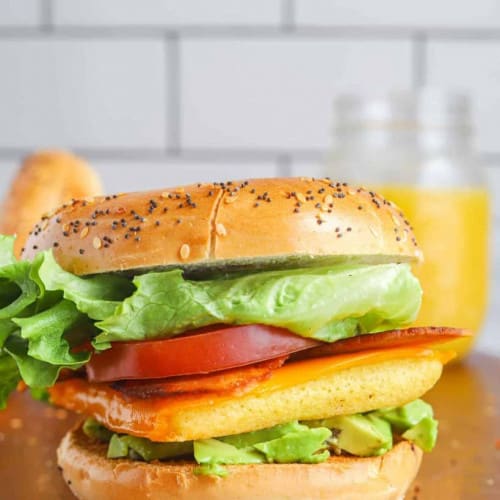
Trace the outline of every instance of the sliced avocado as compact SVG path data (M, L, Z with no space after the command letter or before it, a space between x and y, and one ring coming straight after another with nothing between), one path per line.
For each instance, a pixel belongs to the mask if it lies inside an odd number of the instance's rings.
M372 456L381 454L392 448L392 434L390 424L376 417L359 414L354 415L338 416L321 420L304 422L311 427L326 427L334 430L334 438L330 441L337 447L353 455L362 456Z
M203 475L214 476L225 477L229 474L226 468L218 464L204 464L197 466L194 470L194 475Z
M433 418L433 411L431 405L419 399L418 399L403 406L395 408L390 408L378 410L372 413L390 422L397 432L403 432L419 423L424 418Z
M129 450L128 446L122 439L119 435L113 434L110 440L108 447L107 454L107 458L118 458L127 457Z
M266 461L264 455L252 447L244 448L237 448L231 444L225 443L216 439L206 439L204 440L198 440L194 442L194 457L199 464L241 464L262 463Z
M183 442L164 442L166 443L153 442L147 439L128 435L120 437L121 441L143 458L146 461L166 459L193 454L193 444L191 441Z
M217 439L225 443L231 444L237 448L242 448L269 441L282 437L291 432L297 432L308 429L306 425L299 424L296 420L288 423L278 425L268 428L250 432L234 435L225 436Z
M87 437L101 441L106 442L110 441L113 434L113 432L108 429L101 424L93 418L87 418L84 423L82 427L83 432Z
M438 422L432 418L427 417L422 419L419 423L408 430L402 435L403 438L413 442L426 452L430 452L434 448L437 438L437 434Z
M329 457L329 453L326 449L326 441L332 434L330 430L322 427L318 428L310 429L302 425L303 429L295 432L291 432L279 438L269 441L260 443L253 445L256 449L264 453L268 462L287 463L297 462L304 463L317 463L325 460Z
M391 424L387 421L374 415L369 414L364 416L370 421L373 426L383 437L384 443L373 455L381 455L392 449L393 445L393 435L392 431Z

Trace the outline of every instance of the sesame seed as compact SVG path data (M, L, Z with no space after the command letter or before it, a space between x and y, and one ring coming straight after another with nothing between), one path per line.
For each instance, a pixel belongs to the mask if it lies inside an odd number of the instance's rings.
M225 227L222 223L217 223L216 226L216 231L217 235L221 236L225 236L227 235L227 231Z
M165 199L169 198L170 194L171 193L166 192L162 192L160 196Z
M84 254L85 250L83 249L79 249L79 252L82 256Z
M101 248L102 244L101 239L99 237L95 237L93 240L93 246L96 250L97 249Z
M187 244L183 244L180 248L180 256L182 260L186 260L189 257L190 253L190 246Z
M225 197L225 203L228 204L233 203L239 197L236 195L231 195L233 196Z
M333 203L333 196L331 194L327 194L323 199L324 203L329 204Z
M306 197L303 194L299 192L300 193L296 193L296 196L295 194L297 200L303 203L307 202L306 201Z
M80 233L80 238L82 239L86 237L88 235L89 231L89 227L87 226L85 226Z

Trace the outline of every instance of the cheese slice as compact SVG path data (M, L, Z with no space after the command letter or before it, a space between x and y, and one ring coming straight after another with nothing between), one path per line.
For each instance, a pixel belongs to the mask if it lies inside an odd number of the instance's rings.
M126 397L106 384L90 383L82 379L71 379L60 382L50 389L51 401L57 405L92 416L114 431L148 438L157 441L179 441L237 433L270 426L288 420L312 418L323 418L344 412L351 413L378 408L377 404L390 406L414 399L430 388L439 377L442 365L454 357L454 352L433 349L428 345L367 351L301 361L288 364L274 371L271 377L240 397L223 394L184 394L162 398L141 399ZM353 409L348 403L338 404L347 398L341 390L330 397L324 390L332 386L346 386L358 382L361 389L355 390L356 398L368 402L364 407L357 402ZM406 393L394 399L387 399L387 394ZM413 378L409 384L400 381L408 377ZM390 387L392 382L402 384L396 388ZM351 371L355 368L370 368L366 370ZM308 391L306 402L303 394Z

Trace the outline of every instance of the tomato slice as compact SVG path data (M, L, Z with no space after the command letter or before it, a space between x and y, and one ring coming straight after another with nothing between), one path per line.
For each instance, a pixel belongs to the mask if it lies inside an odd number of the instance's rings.
M293 334L285 329L259 324L221 328L211 331L162 340L127 342L115 342L110 349L94 354L86 366L88 379L93 382L107 382L120 380L164 378L183 375L203 374L230 369L272 359L320 345L322 342Z
M371 334L364 334L346 339L340 340L330 344L323 343L320 346L310 349L303 353L299 353L294 356L295 359L301 359L352 353L367 350L399 347L420 344L442 342L449 342L456 339L468 337L472 335L467 330L447 327L413 327L405 329L399 329Z

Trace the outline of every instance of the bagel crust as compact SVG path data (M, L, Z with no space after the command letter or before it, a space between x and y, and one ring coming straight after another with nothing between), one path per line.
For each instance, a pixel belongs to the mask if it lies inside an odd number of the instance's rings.
M195 270L199 267L229 267L242 268L249 266L307 265L312 262L333 262L346 259L370 263L411 261L421 257L408 221L394 205L373 192L324 179L278 178L193 185L140 193L132 193L75 201L45 217L36 225L23 254L24 258L33 258L37 252L53 248L56 259L68 271L81 275L120 271L144 271L156 268L180 267Z
M405 441L400 442L389 452L382 456L363 458L339 456L319 464L266 464L225 466L229 474L225 478L193 474L197 464L190 462L158 462L146 463L123 459L106 459L107 444L89 440L79 426L65 435L57 451L58 463L63 472L63 477L77 498L84 500L124 500L144 498L156 500L170 499L209 500L298 499L378 500L403 498L405 492L416 475L421 461L422 452L417 446Z
M71 153L60 151L41 151L27 157L12 183L2 208L0 224L0 234L16 234L15 251L19 255L31 230L37 221L46 213L73 199L95 196L102 193L102 188L100 180L96 173L82 160Z

